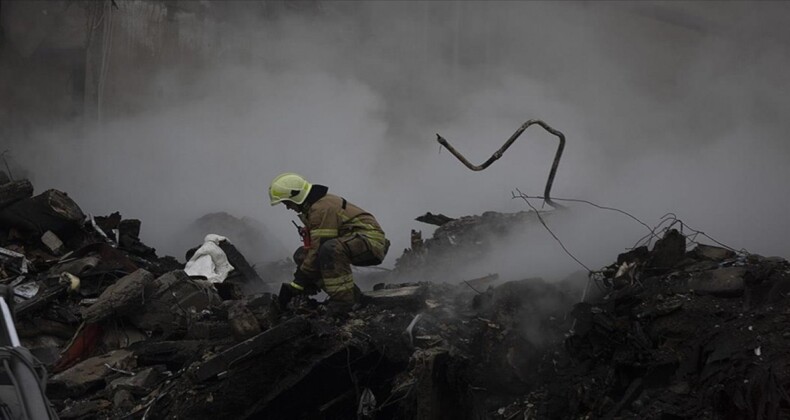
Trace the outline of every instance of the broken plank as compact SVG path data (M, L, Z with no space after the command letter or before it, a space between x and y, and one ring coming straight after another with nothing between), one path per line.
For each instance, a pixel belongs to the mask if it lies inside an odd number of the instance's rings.
M456 219L447 216L443 214L433 214L430 212L427 213L414 219L427 224L437 225L435 226L441 226L449 222L456 220Z
M310 323L302 318L293 318L232 347L213 357L196 367L193 374L197 381L205 381L229 369L235 362L264 353L278 345L298 336L303 335L310 330Z
M154 340L147 340L134 343L128 347L135 353L139 365L146 366L163 364L167 365L169 369L178 369L185 364L189 363L200 358L203 352L210 344L204 340L152 341Z

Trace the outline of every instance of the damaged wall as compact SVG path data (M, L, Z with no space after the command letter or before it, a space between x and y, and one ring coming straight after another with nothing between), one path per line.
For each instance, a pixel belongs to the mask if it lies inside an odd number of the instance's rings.
M526 209L523 203L509 199L514 187L533 193L541 191L555 144L550 136L531 130L506 156L484 173L470 173L433 143L433 133L440 132L472 160L484 159L526 118L541 117L567 134L569 145L555 184L554 195L580 197L626 209L650 222L669 211L720 239L766 254L787 252L787 240L776 234L775 223L790 210L787 197L770 194L783 188L789 151L782 138L789 128L779 117L788 106L783 72L788 60L784 28L778 21L788 6L778 3L756 5L734 4L672 4L463 2L401 3L312 2L303 7L271 9L254 3L121 2L115 11L102 126L35 126L6 133L14 161L33 172L35 183L68 190L91 211L101 213L113 209L147 220L143 237L165 252L181 254L172 237L179 229L207 213L220 211L261 220L287 248L298 244L287 211L265 205L265 189L271 177L284 170L299 171L376 214L393 240L393 256L408 245L409 228L422 226L404 222L428 210L457 216L490 210L515 211ZM605 256L622 249L642 229L626 219L582 212L562 238L594 267L606 263ZM524 256L536 244L519 239L498 253L505 261ZM572 264L555 246L537 259L555 258L556 265ZM549 240L544 231L526 236L541 244ZM4 2L3 20L11 19Z

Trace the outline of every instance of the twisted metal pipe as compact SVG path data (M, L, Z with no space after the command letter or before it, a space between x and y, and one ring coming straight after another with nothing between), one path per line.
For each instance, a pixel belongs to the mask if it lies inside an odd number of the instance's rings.
M559 139L559 143L544 191L544 201L548 204L555 208L562 208L563 206L557 204L552 201L550 197L550 192L563 150L565 146L565 137L563 133L553 128L543 121L538 119L532 119L521 125L502 146L490 158L480 165L474 165L467 160L463 155L450 145L447 140L437 133L437 141L446 148L462 163L471 170L476 171L481 171L485 169L501 157L506 150L510 147L529 126L537 124L550 133Z

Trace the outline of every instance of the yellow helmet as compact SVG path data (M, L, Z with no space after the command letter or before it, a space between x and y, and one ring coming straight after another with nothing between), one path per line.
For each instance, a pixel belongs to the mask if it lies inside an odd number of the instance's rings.
M273 206L284 201L289 201L299 205L303 203L307 197L313 185L307 181L304 177L294 173L283 173L274 178L269 188L270 204Z

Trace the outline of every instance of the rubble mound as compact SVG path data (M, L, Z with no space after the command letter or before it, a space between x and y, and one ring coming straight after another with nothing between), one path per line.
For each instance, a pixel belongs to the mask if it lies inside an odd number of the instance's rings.
M504 284L480 294L461 286L427 283L397 284L369 292L367 305L351 312L339 314L327 312L327 307L306 301L293 311L280 314L276 326L240 344L195 362L175 381L166 396L161 397L152 411L156 418L209 418L219 415L231 418L348 418L367 408L369 414L360 418L393 419L430 418L470 418L471 413L482 417L504 398L509 401L522 395L538 382L534 369L548 343L556 342L570 326L558 309L574 301L557 287L536 278ZM365 395L370 407L362 407Z
M575 322L574 332L539 367L543 382L526 397L502 411L504 419L514 412L526 412L536 418L568 418L717 419L725 418L760 419L788 418L790 414L790 351L788 347L790 336L786 329L790 304L787 297L790 290L790 264L782 258L765 258L758 255L739 254L724 248L702 245L686 253L684 238L676 231L669 231L650 253L645 247L622 255L600 280L608 285L604 295L594 301L576 304L572 312Z
M417 219L425 221L428 214L434 218L441 217L440 222L435 223L426 221L425 223L440 224L431 237L423 241L420 231L412 231L411 248L404 250L403 255L396 262L396 270L399 274L410 277L437 278L463 278L463 268L458 263L459 261L470 262L478 261L486 257L491 250L493 243L526 226L539 223L535 211L525 211L514 213L504 213L489 211L481 215L469 216L452 219L443 215L433 215L429 213ZM551 212L540 212L543 218L549 217Z
M618 256L612 265L590 274L583 303L578 288L533 278L497 283L496 275L468 281L445 265L461 253L471 257L483 253L493 240L490 231L505 232L536 217L532 211L513 214L492 213L445 221L430 239L406 252L398 266L418 282L376 285L353 310L301 297L282 309L272 293L249 294L263 281L230 243L219 246L236 269L220 284L187 275L181 262L159 255L139 240L140 221L123 219L118 212L105 217L89 217L66 194L52 189L35 197L28 182L10 181L0 187L0 283L14 291L14 317L21 341L50 371L47 395L63 419L146 418L179 419L250 418L357 419L571 419L582 418L709 419L732 418L767 419L790 417L790 332L785 331L790 311L790 265L787 261L697 243L691 250L683 233L669 229L653 248L641 247ZM426 266L443 272L449 283L418 281Z

